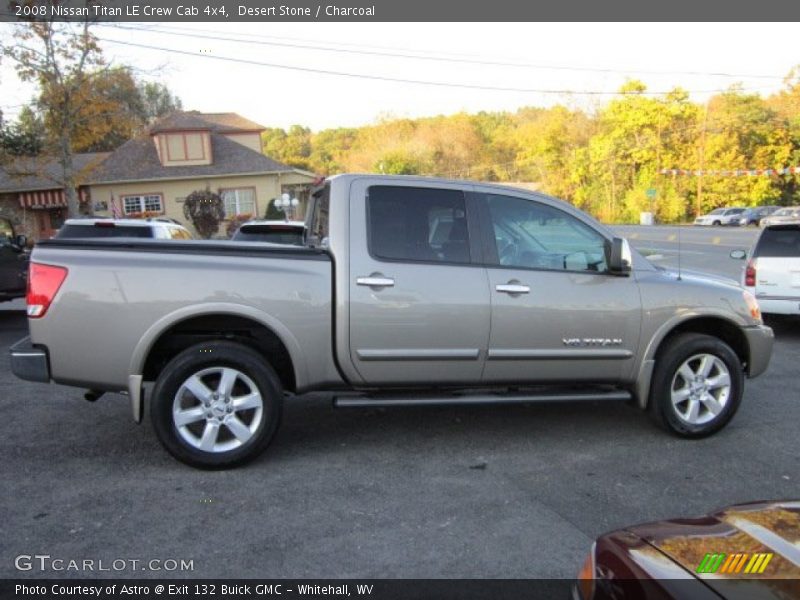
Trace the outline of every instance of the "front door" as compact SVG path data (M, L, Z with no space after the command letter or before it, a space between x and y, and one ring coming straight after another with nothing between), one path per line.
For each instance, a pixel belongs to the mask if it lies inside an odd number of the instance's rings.
M350 281L350 358L365 383L402 386L475 383L480 382L489 334L490 311L486 272L475 253L479 252L477 223L467 211L466 193L457 186L419 187L412 185L390 185L365 179L355 181L351 190Z
M478 195L484 224L484 241L488 263L489 290L492 304L491 335L484 377L486 383L579 382L617 382L630 372L638 345L642 304L634 276L611 275L606 268L606 249L609 241L580 217L547 200L486 193Z

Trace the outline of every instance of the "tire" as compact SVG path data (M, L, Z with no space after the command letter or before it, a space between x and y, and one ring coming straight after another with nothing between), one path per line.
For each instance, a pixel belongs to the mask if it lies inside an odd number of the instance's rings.
M686 438L699 438L711 435L723 428L733 417L741 402L744 384L743 368L737 355L726 343L712 336L693 333L678 334L669 341L657 359L651 388L648 408L651 416L657 424L678 436Z
M238 466L253 459L266 449L277 431L281 419L283 391L279 378L263 357L245 345L226 341L211 341L192 346L179 354L168 363L160 374L153 389L150 401L151 420L158 438L166 450L178 460L194 467L216 469Z
M717 220L712 223L712 226L721 226L721 222Z

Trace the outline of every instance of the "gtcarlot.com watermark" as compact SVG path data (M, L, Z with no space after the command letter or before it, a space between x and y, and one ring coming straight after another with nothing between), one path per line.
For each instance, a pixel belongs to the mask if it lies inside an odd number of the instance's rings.
M130 558L102 559L91 558L73 559L54 557L48 554L22 554L15 557L14 566L19 571L48 572L115 572L138 571L173 572L189 572L194 571L194 559L140 559Z

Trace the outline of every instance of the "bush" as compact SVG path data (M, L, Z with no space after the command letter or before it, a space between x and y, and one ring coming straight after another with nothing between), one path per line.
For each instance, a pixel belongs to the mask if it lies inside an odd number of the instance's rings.
M226 231L227 237L231 238L241 225L243 223L251 219L252 215L248 213L240 214L233 217L227 222Z
M193 192L186 197L184 204L184 215L193 225L198 234L204 239L210 239L219 229L219 225L225 217L224 202L218 193L211 192L209 188L205 189Z

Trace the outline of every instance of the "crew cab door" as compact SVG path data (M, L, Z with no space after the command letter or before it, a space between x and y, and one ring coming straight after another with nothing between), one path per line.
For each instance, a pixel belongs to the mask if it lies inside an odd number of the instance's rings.
M487 192L478 194L488 271L489 289L492 305L491 332L484 382L616 382L629 376L639 341L641 310L640 294L634 277L609 274L606 264L608 240L577 214L570 213L544 198L535 199Z
M465 190L457 185L437 184L434 188L413 182L398 182L366 178L353 181L350 197L349 342L350 360L365 383L402 386L476 383L480 381L489 336L490 306L486 272L482 264L478 225L469 207Z

